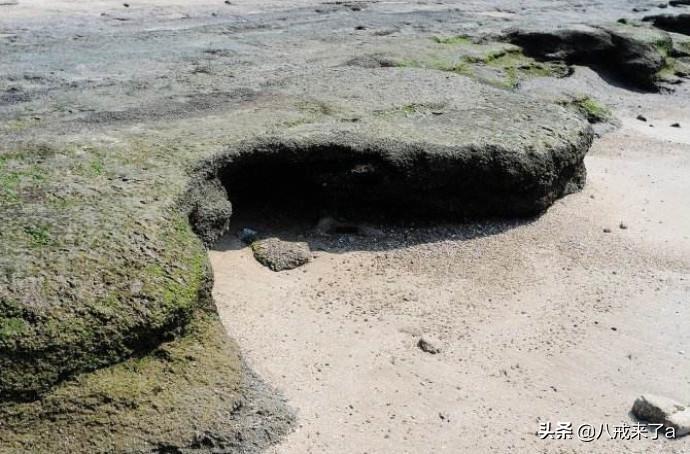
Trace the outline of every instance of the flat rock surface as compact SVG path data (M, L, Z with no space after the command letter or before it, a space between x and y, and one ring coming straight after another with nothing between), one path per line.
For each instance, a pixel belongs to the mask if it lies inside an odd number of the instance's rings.
M442 71L431 71L420 68L389 68L367 69L348 66L314 74L286 79L277 84L276 89L303 99L313 97L313 109L320 108L329 112L326 123L290 128L299 134L303 131L331 129L335 132L347 132L399 144L421 143L430 154L436 151L452 156L454 150L460 151L474 144L478 151L499 147L507 153L540 156L571 147L587 150L587 128L581 117L560 107L539 100L489 86L463 76L450 77ZM391 146L388 152L393 155L397 150ZM406 147L398 147L402 154Z

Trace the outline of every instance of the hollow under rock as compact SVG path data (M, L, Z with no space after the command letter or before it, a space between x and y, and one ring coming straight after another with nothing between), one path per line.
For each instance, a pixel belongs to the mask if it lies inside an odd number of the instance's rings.
M212 243L229 228L230 216L254 211L268 217L287 212L309 220L314 225L321 216L342 216L349 219L392 222L398 220L462 220L495 217L532 216L544 211L559 197L582 188L585 178L584 158L594 136L586 119L562 107L506 90L489 87L463 76L449 77L442 72L407 68L365 68L345 67L281 81L280 95L302 100L319 92L318 104L328 106L327 114L273 133L229 144L226 151L200 164L185 201L192 226L207 244ZM355 113L359 121L339 121L340 116L349 118ZM436 106L431 113L426 106Z

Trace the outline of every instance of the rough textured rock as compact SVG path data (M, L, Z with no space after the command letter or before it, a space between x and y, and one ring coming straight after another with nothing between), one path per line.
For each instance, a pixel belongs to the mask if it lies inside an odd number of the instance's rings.
M282 206L299 205L299 209L321 209L348 218L386 216L390 219L419 217L452 219L499 216L530 216L545 211L557 198L583 187L585 176L583 158L591 143L593 133L587 122L577 114L561 107L488 86L459 75L448 77L439 72L405 68L364 69L348 67L284 81L277 89L296 94L320 93L319 102L328 107L329 116L320 121L301 124L272 135L245 141L229 146L226 154L217 156L201 167L201 172L209 178L217 178L227 190L232 203L258 203L273 198ZM355 113L358 121L341 121Z
M307 200L313 207L328 206L367 213L430 214L441 217L536 215L549 207L556 199L584 184L583 159L592 141L592 131L584 118L561 107L481 84L463 76L421 69L338 67L267 84L262 95L242 111L215 111L214 116L180 120L159 136L150 131L172 126L169 119L133 138L129 129L115 142L108 133L93 139L93 123L84 124L84 145L51 139L50 146L34 144L28 139L7 147L0 165L0 176L6 184L0 192L0 245L0 398L9 402L51 396L65 381L82 373L101 370L136 357L146 357L163 343L184 336L199 310L214 310L210 295L212 279L204 247L227 230L232 214L242 208L248 194L261 198L282 195L284 201ZM195 133L199 130L220 134L202 142ZM20 443L29 446L37 441L28 429ZM30 426L40 424L40 418L29 411Z
M212 281L203 245L196 233L208 243L226 231L238 195L236 183L243 179L257 195L309 196L313 202L375 212L380 208L406 215L429 213L447 217L533 215L547 209L557 198L584 184L583 158L591 143L593 133L585 120L561 107L484 85L464 77L419 69L341 67L270 84L255 110L221 114L211 127L208 119L184 120L184 129L167 139L131 139L112 144L105 139L75 152L72 143L38 146L22 143L7 151L2 170L6 181L23 183L12 192L0 192L2 210L0 294L0 395L7 399L33 398L76 373L98 369L151 350L166 339L180 334L198 308L213 305L208 296ZM191 131L203 124L216 131L231 125L231 130L211 144L198 145ZM269 186L256 172L277 178ZM284 126L283 119L303 119Z
M540 58L569 61L578 63L587 59L594 59L603 54L611 52L614 48L612 36L606 30L585 25L578 25L566 28L556 28L548 30L517 29L508 31L506 38L511 42L523 48L527 54L539 56Z
M206 244L210 244L218 239L217 233L227 230L232 212L232 206L228 200L227 194L222 186L215 180L208 180L194 186L188 195L189 199L193 201L188 208L190 220L195 232Z
M190 325L186 336L160 345L149 355L124 362L62 383L41 400L20 403L0 402L0 452L7 453L137 453L166 452L230 452L257 453L272 443L292 426L294 420L283 401L275 399L275 392L257 379L240 360L238 346L228 338L216 315L199 314Z
M657 75L664 66L665 58L655 45L642 37L647 32L634 27L614 26L605 28L582 25L577 25L564 28L553 28L549 30L537 29L518 29L509 31L506 36L507 40L522 47L527 55L542 59L553 60L561 60L574 64L580 64L607 71L625 82L646 88L653 88L657 79Z
M671 399L662 396L658 396L650 394L646 394L637 398L634 403L632 410L633 414L639 419L653 423L665 423L672 414L685 410L685 406Z
M563 108L475 82L459 74L434 69L341 67L352 56L330 51L321 40L310 57L302 49L306 36L318 36L299 28L300 35L260 34L261 46L249 45L249 34L275 22L265 17L229 30L219 24L203 24L208 13L169 34L144 30L151 24L143 16L124 27L81 23L58 14L36 34L30 28L6 25L21 34L8 33L2 61L5 84L0 112L3 140L0 167L0 398L3 402L2 442L31 452L53 452L75 438L55 442L46 432L82 436L98 425L97 437L82 441L85 452L111 452L107 424L134 431L148 425L149 438L141 444L189 446L191 427L199 430L198 444L222 444L212 426L227 425L234 413L219 411L211 421L203 412L183 411L198 402L190 397L201 391L204 408L223 409L207 403L218 396L206 384L188 380L187 373L159 374L186 365L199 372L182 354L171 354L172 361L160 361L161 345L189 341L184 350L213 344L190 336L200 312L214 312L210 294L212 279L204 247L227 230L232 215L244 206L237 187L239 168L268 171L274 182L249 173L247 179L267 187L259 195L309 195L309 201L373 212L381 208L412 216L427 212L447 217L534 215L584 183L583 158L593 137L586 122ZM169 425L182 435L159 436L168 420L157 416L157 387L145 378L151 372L182 398L177 415L183 422ZM237 47L210 50L206 26L241 36ZM226 370L227 378L212 370L217 383L242 382L245 373L236 367ZM420 49L445 46L417 36ZM113 374L118 376L117 390L110 389ZM436 19L410 15L431 25ZM150 392L135 393L143 383Z
M257 261L274 271L280 271L293 269L308 263L311 257L311 252L307 243L301 242L294 242L284 241L277 238L269 238L256 241L252 243L251 247Z
M659 15L646 16L643 21L652 23L656 27L666 31L678 33L686 35L690 35L690 14L680 14L676 15L668 14L663 14Z

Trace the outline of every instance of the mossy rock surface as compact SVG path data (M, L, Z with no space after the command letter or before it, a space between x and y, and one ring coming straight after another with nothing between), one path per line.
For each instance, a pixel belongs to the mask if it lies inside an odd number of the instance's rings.
M507 31L504 37L507 41L522 47L527 55L541 60L562 61L568 63L588 66L626 85L657 92L665 81L664 73L670 64L668 59L676 53L677 46L669 33L642 24L626 22L596 26L578 24L565 27L535 28L518 28Z
M565 64L549 62L540 62L525 55L519 47L507 43L489 39L472 38L466 35L452 35L448 36L435 36L428 40L414 40L387 46L381 44L366 54L351 59L346 62L350 66L375 67L401 67L420 68L462 75L497 88L515 90L520 83L538 77L564 77L570 74L570 70Z
M294 421L281 402L268 397L272 392L255 380L241 362L237 345L228 339L218 319L212 314L198 312L187 327L186 335L177 340L164 343L147 355L135 358L62 383L43 399L25 403L0 403L0 453L139 453L162 452L258 452L285 432Z
M115 144L36 146L24 143L3 152L0 173L3 183L0 239L3 245L0 297L0 391L3 400L34 398L75 373L94 370L146 352L182 332L196 310L212 307L210 292L212 277L201 239L210 243L227 229L233 209L226 190L230 183L220 176L254 155L259 166L287 162L284 178L310 164L331 182L330 203L368 204L366 194L376 194L371 203L413 215L431 214L459 219L470 216L531 216L545 210L557 198L583 185L583 160L593 136L585 120L561 107L491 87L462 76L414 68L363 68L343 67L282 80L255 97L251 110L228 112L213 118L191 119L167 141L128 139ZM193 128L213 128L213 123L235 125L223 136L196 143ZM371 180L352 170L358 165L371 166ZM251 122L257 131L250 137L251 128L238 131Z
M494 35L511 24L570 23L582 17L581 6L538 7L508 20L478 15L474 4L457 4L464 12L410 10L393 14L384 3L369 5L363 30L364 15L335 12L349 5L331 5L334 15L303 8L239 15L232 9L190 2L178 11L141 5L124 10L118 3L97 18L50 9L50 14L12 17L12 7L4 18L0 121L0 359L0 452L137 452L236 449L227 439L265 427L276 437L291 425L285 409L273 408L275 391L257 392L250 372L240 366L235 345L221 334L210 296L212 281L204 247L226 231L240 205L231 190L243 165L269 171L274 180L245 178L281 193L301 180L314 202L372 209L382 207L403 215L482 216L533 216L584 184L583 158L593 137L584 117L565 108L518 94L524 81L570 74L566 64L535 59L515 45L477 37ZM680 64L685 47L673 36L673 56ZM256 434L244 448L250 451L267 439ZM249 404L264 395L266 405L253 413ZM612 21L619 17L614 5L599 20ZM331 191L314 191L323 182L333 183ZM235 430L241 418L249 425Z

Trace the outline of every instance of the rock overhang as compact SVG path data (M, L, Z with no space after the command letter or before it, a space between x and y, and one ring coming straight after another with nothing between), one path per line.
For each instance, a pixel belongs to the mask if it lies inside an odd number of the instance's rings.
M52 265L41 272L46 291L37 294L37 304L21 305L22 285L3 289L2 322L0 392L4 398L37 396L71 375L116 363L181 333L196 311L213 311L208 292L212 281L201 242L191 234L187 219L208 244L228 227L232 214L232 181L224 177L241 160L248 163L257 156L278 172L286 157L293 156L296 170L310 163L337 162L335 176L350 175L354 165L373 163L374 174L386 177L375 187L379 204L408 207L431 205L436 214L529 216L544 210L557 198L582 186L584 179L583 159L592 141L592 132L586 120L566 109L515 93L486 86L460 75L413 68L335 68L292 78L264 88L264 95L253 102L296 104L302 120L226 142L225 152L201 151L194 160L184 155L184 146L176 147L160 168L150 168L138 176L150 176L152 183L118 178L108 183L96 167L68 183L91 188L87 191L73 191L69 206L49 206L46 213L69 212L70 225L54 225L48 234L57 237L68 227L73 230L69 248L85 262L65 261L59 244L30 244L42 241L42 231L28 232L19 225L7 258L31 255ZM346 180L334 200L358 188L361 175ZM120 155L107 157L129 163L132 154L124 147ZM197 161L196 170L189 171L188 164ZM50 158L36 166L50 166ZM364 191L355 198L366 200ZM41 200L31 202L40 209ZM101 200L94 206L95 193Z
M560 106L484 85L462 76L449 77L441 72L406 68L363 69L359 68L341 68L329 72L283 81L280 88L292 96L307 96L315 92L319 93L318 103L330 113L319 120L300 123L280 131L236 143L200 166L196 187L192 191L192 223L205 241L212 242L229 224L218 219L233 212L232 206L221 203L241 191L258 192L269 182L272 190L262 193L262 197L272 197L271 193L289 191L296 181L312 180L310 185L304 185L300 198L322 193L313 203L330 203L323 208L333 213L345 205L360 204L359 208L344 210L351 214L365 208L394 217L407 215L460 220L471 217L530 216L545 210L555 199L581 187L585 176L583 160L593 138L591 127L581 116ZM232 186L242 180L242 189Z

